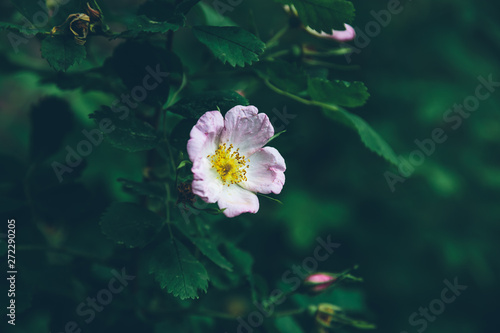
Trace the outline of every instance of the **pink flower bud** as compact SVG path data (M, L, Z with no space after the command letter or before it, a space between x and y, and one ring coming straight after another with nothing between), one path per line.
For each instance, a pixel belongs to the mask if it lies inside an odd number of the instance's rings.
M345 30L332 30L332 33L330 34L323 32L319 33L313 29L308 26L307 28L306 26L306 31L312 35L317 37L327 39L331 39L340 42L344 42L353 40L356 36L356 33L354 28L348 24L344 24L345 28Z
M303 282L303 286L307 292L315 294L320 293L324 291L336 282L338 277L336 275L329 273L315 273L308 276Z

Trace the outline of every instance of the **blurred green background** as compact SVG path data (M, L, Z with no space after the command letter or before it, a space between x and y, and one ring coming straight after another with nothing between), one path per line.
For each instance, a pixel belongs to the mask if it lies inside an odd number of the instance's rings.
M394 193L387 184L384 173L398 171L364 147L356 133L324 117L318 109L307 107L275 94L252 80L236 82L232 79L214 78L213 87L243 89L250 102L272 118L276 109L297 116L286 124L286 133L273 142L287 161L286 184L279 198L284 206L261 198L261 210L257 216L247 216L227 222L228 229L241 222L249 231L240 245L255 258L254 270L272 287L278 286L283 272L312 254L318 236L331 238L342 246L318 268L323 271L338 271L359 263L357 274L365 279L364 283L337 295L338 305L362 311L365 318L378 324L377 332L417 332L417 327L409 325L409 316L442 295L443 281L456 279L469 287L426 328L429 333L498 332L496 317L499 306L499 296L500 176L500 91L494 93L455 130L442 119L446 111L475 92L479 76L500 80L500 5L494 1L415 0L402 2L403 8L353 59L352 65L359 65L360 69L337 73L340 77L364 81L372 95L367 105L353 111L373 126L399 154L406 158L417 148L414 141L429 138L434 128L442 128L448 136L406 182L396 184ZM28 169L26 162L30 149L30 108L46 95L60 96L69 101L75 115L75 124L67 144L79 142L82 128L94 128L87 115L103 104L109 105L113 98L103 92L61 91L53 84L43 84L40 80L52 71L40 56L38 43L33 41L21 47L22 52L14 55L5 32L0 34L0 136L2 189L9 193L22 192L22 180ZM117 177L141 180L145 154L126 154L104 143L89 156L78 188L64 189L47 203L46 220L55 221L53 229L29 227L29 212L22 208L15 211L19 242L38 244L61 225L66 225L65 235L48 237L102 256L112 251L112 243L99 233L98 218L109 202L132 198L122 192ZM59 332L66 321L74 317L74 307L88 295L83 285L92 284L89 264L74 261L66 265L53 265L43 274L27 277L26 282L47 286L31 301L32 307L17 317L25 332ZM273 1L246 1L225 15L244 27L250 27L252 13L263 41L269 38L288 20ZM154 332L152 327L144 327L121 310L119 303L128 301L126 295L117 299L97 322L83 331L100 332L110 328L113 315L123 319L113 330ZM92 58L77 69L82 69L101 64L118 42L98 37L87 42ZM356 11L355 27L362 30L374 19L370 12L386 9L388 1L353 1ZM181 30L176 35L174 50L187 51L183 63L194 68L205 55L200 52L188 52L198 47L189 33ZM103 1L115 20L136 8L133 1ZM45 256L40 251L27 251L19 255L19 261L31 266ZM0 20L10 20L17 15L8 1L0 1ZM235 329L238 323L218 323L219 331ZM51 178L51 169L33 177ZM1 212L6 212L15 203L5 202ZM334 59L339 65L347 65L344 58ZM241 291L223 298L242 297ZM63 160L64 152L59 152L54 159ZM112 27L119 30L121 25L113 22Z

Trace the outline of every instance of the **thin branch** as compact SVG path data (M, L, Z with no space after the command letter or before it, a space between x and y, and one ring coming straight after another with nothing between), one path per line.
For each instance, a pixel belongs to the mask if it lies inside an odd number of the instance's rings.
M269 88L277 93L285 96L289 98L297 101L303 104L308 105L317 106L322 108L331 110L336 112L342 110L336 105L323 103L318 101L310 100L305 99L280 89L270 83L268 79L262 78L264 82Z

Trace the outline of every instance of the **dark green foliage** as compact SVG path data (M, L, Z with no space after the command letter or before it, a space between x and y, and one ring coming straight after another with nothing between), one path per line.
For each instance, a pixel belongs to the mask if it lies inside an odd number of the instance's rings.
M239 27L225 27L203 26L195 26L193 31L198 40L207 46L217 58L219 58L224 64L227 62L234 67L238 66L243 67L247 64L252 64L252 62L259 61L259 56L264 52L265 44L253 34Z
M186 97L182 99L168 109L169 110L190 119L197 119L208 110L214 111L219 109L221 112L225 112L237 105L249 105L248 100L236 92L234 91L227 90L225 91L209 91Z
M66 71L67 69L75 64L81 63L86 57L86 50L84 46L77 44L73 38L69 36L50 36L43 39L41 49L42 56L47 60L51 67L58 71Z
M165 240L155 251L149 262L149 271L155 278L163 289L181 299L191 299L198 298L200 291L207 292L209 278L207 272L204 267L189 251L183 244L176 239Z
M333 81L330 81L317 78L313 78L308 80L308 94L315 100L322 102L335 104L340 106L351 107L358 107L364 105L369 97L370 96L365 85L361 82L350 82L337 80Z
M2 319L0 332L182 332L311 333L319 331L318 305L331 304L331 331L346 333L382 327L374 331L403 332L421 329L407 320L424 307L432 309L441 296L456 297L426 329L443 333L496 331L498 207L500 147L498 54L500 27L495 17L499 6L495 2L449 1L398 3L356 2L358 16L355 21L352 3L344 0L225 0L69 1L55 8L54 1L23 0L0 3L0 210L5 222L0 227L0 259L8 260L6 220L16 219L16 328ZM286 163L285 184L280 194L257 193L259 212L227 219L216 194L206 201L198 196L201 178L220 179L212 158L218 142L206 142L201 160L190 161L187 146L193 126L208 111L220 110L223 115L236 105L252 105L268 116L275 130L270 145L279 151ZM72 14L80 15L77 28L85 32L87 3L102 14L102 27L93 15L87 37L78 46L68 24L54 30ZM337 280L328 290L311 290L316 282L303 280L312 272L324 272L334 277L360 264L354 278ZM355 25L358 38L346 43L310 35L306 26L319 31L344 30L344 23ZM468 288L455 296L446 281L457 281ZM284 4L295 6L297 17L285 12ZM245 153L251 171L258 158ZM10 304L4 288L1 304ZM196 171L208 156L203 174ZM266 161L261 171L272 171Z
M296 64L292 64L284 61L278 60L279 61L266 62L262 62L257 65L256 69L261 76L266 78L274 85L283 90L294 94L298 94L308 89L308 85L307 76L303 69L298 68Z
M100 223L102 232L108 237L119 244L123 244L129 247L143 247L152 240L163 225L163 221L158 215L135 204L122 202L123 203L115 203L110 206L102 217Z
M153 149L159 142L159 137L157 133L149 123L142 121L133 115L130 110L129 110L124 113L118 113L114 112L108 107L103 107L103 108L92 113L89 117L94 120L98 127L102 127L103 123L108 124L104 127L107 129L105 137L111 144L117 148L125 150L130 152L134 152Z

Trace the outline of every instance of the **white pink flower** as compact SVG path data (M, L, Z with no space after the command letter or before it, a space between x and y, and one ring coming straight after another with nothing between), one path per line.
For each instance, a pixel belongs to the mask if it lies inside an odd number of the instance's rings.
M258 109L253 106L236 106L227 112L224 118L219 111L209 111L202 115L191 131L187 147L189 157L193 164L192 170L193 174L192 191L208 204L217 202L220 209L224 209L224 214L228 217L234 217L246 212L255 213L259 210L259 202L255 192L266 194L273 193L277 194L281 192L285 179L284 172L286 168L285 161L279 152L273 147L264 147L274 134L274 129L266 114L258 113Z

